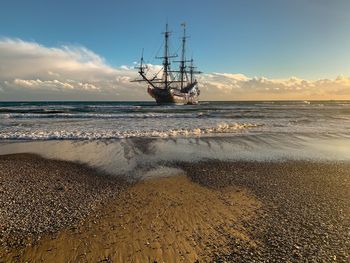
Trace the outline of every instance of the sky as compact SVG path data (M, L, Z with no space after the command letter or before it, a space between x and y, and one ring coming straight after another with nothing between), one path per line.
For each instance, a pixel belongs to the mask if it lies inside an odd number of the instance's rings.
M346 0L267 0L263 1L255 0L186 0L127 1L105 0L98 1L86 0L62 0L58 1L36 0L27 1L11 0L1 0L0 19L0 100L143 100L148 99L144 86L129 82L138 75L132 67L144 48L146 61L156 70L159 62L153 58L162 43L161 33L167 20L172 31L171 47L176 51L180 43L180 23L186 22L189 35L188 54L192 55L203 74L199 78L202 94L200 99L209 100L350 99L350 1Z

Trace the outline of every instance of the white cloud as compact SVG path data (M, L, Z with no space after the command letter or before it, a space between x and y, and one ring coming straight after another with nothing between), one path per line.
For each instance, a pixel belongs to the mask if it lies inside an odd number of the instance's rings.
M256 77L250 78L241 74L213 73L200 76L199 81L204 85L203 99L209 99L215 97L215 99L222 100L276 100L280 99L284 100L327 99L350 99L350 78L343 76L338 77L335 79L326 79L311 81L293 77L286 79L270 79L263 77Z
M124 70L131 70L134 68L127 65L122 65L120 68Z
M83 47L75 46L64 46L51 48L32 42L27 42L17 39L0 39L0 84L3 89L0 100L47 99L51 100L62 99L95 100L121 100L125 99L136 100L148 99L144 87L137 83L130 83L131 80L137 77L137 72L128 67L114 68L105 63L103 58L91 51Z
M13 84L18 86L20 87L34 89L39 89L49 87L47 88L62 89L74 89L74 87L72 84L68 83L61 82L57 80L55 80L41 81L40 79L34 80L29 80L15 79L13 82Z
M118 68L114 68L107 64L103 58L84 47L78 46L64 46L49 48L34 42L28 42L18 39L0 39L0 100L58 100L62 99L79 100L141 100L150 99L145 91L147 84L131 83L130 80L135 79L138 74L132 66L124 65ZM242 74L220 73L211 73L198 76L199 81L202 92L201 100L253 100L260 99L264 100L277 99L350 99L350 77L340 76L335 79L324 79L313 81L305 80L295 77L284 79L271 79L263 77L249 77ZM147 65L150 75L161 71L161 65Z

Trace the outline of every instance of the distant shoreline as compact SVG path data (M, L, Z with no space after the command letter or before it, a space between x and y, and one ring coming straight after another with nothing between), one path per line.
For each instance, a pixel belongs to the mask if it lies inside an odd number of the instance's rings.
M96 103L134 103L132 102L139 103L150 103L155 104L157 103L152 100L118 100L111 100L113 101L105 100L17 100L19 101L13 100L0 100L0 103L37 103L46 103L46 102L50 103L63 102L71 103L78 102L76 103L82 102L91 103L89 102ZM339 99L335 100L325 100L303 99L299 99L295 100L291 99L292 100L227 100L200 100L200 102L228 102L226 103L233 102L286 102L301 102L305 101L318 102L346 102L350 101L350 100L343 99L343 100Z

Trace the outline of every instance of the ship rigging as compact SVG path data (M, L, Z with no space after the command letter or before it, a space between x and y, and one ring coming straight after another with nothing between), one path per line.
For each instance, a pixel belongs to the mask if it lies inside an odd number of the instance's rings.
M172 103L179 104L198 104L198 99L200 92L195 74L200 74L201 72L195 69L193 57L189 60L186 59L186 40L188 37L186 34L186 24L182 22L183 32L181 47L181 55L180 60L172 60L178 57L178 55L172 55L169 50L169 38L171 33L168 28L168 24L166 24L164 35L164 51L163 56L156 56L157 59L163 59L161 70L152 77L148 77L148 67L144 60L143 51L142 52L140 63L138 67L136 67L141 78L133 81L136 82L144 82L148 83L148 88L147 90L150 96L154 98L158 104L168 104ZM171 70L171 62L179 63L179 66L178 70Z

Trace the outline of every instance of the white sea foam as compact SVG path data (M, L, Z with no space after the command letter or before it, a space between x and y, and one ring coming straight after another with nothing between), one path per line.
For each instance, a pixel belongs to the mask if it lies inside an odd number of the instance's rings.
M0 118L26 119L47 118L57 118L92 119L96 118L97 119L107 119L130 118L187 118L202 117L202 114L190 113L185 113L181 114L177 113L122 113L109 113L111 114L106 113L100 114L102 113L4 113L0 114Z
M278 133L289 134L289 133L321 135L328 134L350 134L350 101L339 102L293 101L276 102L213 102L201 103L195 106L173 106L169 105L159 106L150 102L33 102L0 102L0 139L26 140L75 139L104 139L138 137L186 137L215 136L235 134Z
M143 137L159 137L164 138L169 137L208 136L218 134L229 133L233 133L241 130L258 127L260 125L249 123L235 123L231 124L225 123L221 123L214 127L198 128L184 129L186 128L179 129L157 130L104 130L98 129L86 131L76 130L37 130L33 129L12 131L0 131L0 139L34 140L48 140L53 139L57 140L62 139L114 139L120 138Z

